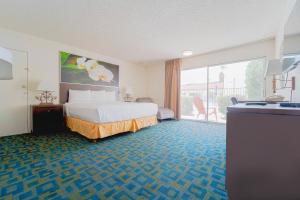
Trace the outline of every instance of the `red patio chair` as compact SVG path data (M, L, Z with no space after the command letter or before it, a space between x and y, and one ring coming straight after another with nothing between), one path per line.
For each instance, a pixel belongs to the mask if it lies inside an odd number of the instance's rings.
M208 110L208 114L207 111L204 105L203 101L199 96L195 96L194 99L194 104L198 112L197 117L198 119L201 114L203 114L205 117L206 120L210 115L215 115L216 120L216 122L218 118L217 115L217 111L216 107L209 107Z

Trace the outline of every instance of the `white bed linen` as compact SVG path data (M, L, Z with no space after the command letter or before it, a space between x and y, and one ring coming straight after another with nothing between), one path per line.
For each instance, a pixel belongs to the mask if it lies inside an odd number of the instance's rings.
M132 119L140 118L142 117L153 116L157 114L158 108L157 104L151 103L122 102L102 103L96 102L83 102L79 103L66 103L65 106L66 115L70 117L76 118L95 123L102 123L113 122Z

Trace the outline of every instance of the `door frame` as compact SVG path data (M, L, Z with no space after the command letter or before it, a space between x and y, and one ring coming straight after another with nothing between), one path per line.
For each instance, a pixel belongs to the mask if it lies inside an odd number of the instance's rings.
M23 50L14 48L8 47L5 45L0 44L0 46L4 48L9 50L18 52L27 54L26 55L26 63L24 67L24 69L26 72L26 82L25 80L26 86L25 94L26 96L26 133L30 133L30 115L29 98L29 54L27 50ZM7 135L5 135L2 137L11 135L11 134ZM25 133L21 133L19 134L23 134ZM12 134L15 135L17 134Z

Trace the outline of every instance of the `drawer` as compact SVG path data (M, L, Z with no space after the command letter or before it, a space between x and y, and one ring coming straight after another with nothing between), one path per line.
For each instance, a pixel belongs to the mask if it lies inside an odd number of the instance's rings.
M49 112L47 113L52 112L62 112L62 109L59 107L39 107L37 108L33 108L33 112L38 113L42 113L47 112L45 113Z
M48 106L36 105L37 106L32 106L32 132L39 134L46 133L52 133L64 130L65 126L63 114L63 107L61 106L52 105Z

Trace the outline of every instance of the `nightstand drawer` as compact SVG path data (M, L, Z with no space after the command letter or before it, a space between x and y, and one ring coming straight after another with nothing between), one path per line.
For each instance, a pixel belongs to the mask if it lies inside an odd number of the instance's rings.
M33 112L40 113L44 113L55 112L59 112L62 110L60 108L54 107L40 107L42 108L35 109L35 111Z
M65 126L63 114L63 109L62 105L46 105L48 106L40 105L35 105L37 106L32 106L32 132L37 134L48 133L53 133L61 131L65 129Z

